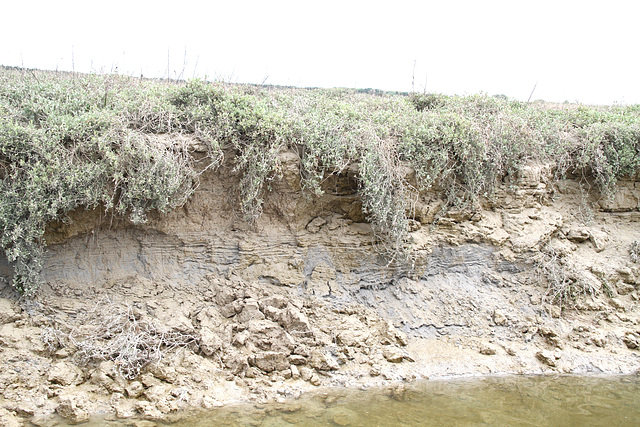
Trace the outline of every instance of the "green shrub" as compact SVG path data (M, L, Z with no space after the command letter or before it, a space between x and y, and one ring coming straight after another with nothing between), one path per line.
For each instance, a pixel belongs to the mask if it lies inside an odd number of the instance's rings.
M300 154L303 189L310 194L322 195L322 183L329 175L343 172L351 163L359 165L359 189L364 209L388 256L406 255L408 233L409 197L430 187L441 189L448 206L469 207L490 196L502 178L530 161L552 164L558 178L574 173L592 180L605 197L613 196L618 178L637 174L640 160L640 107L592 107L516 102L504 97L382 94L345 89L299 89L220 84L196 80L171 84L119 76L77 75L0 69L0 245L15 268L14 286L28 295L37 288L43 250L43 232L48 221L63 219L68 211L81 207L102 207L142 223L150 210L166 212L186 202L198 180L188 148L178 145L176 135L190 134L207 147L207 168L220 164L223 150L234 150L235 168L240 174L240 208L248 222L258 218L269 183L279 175L279 153L290 148ZM416 181L407 181L406 165L414 168Z
M25 295L33 294L38 287L44 247L43 237L46 224L52 220L63 219L66 213L80 206L91 208L100 205L122 214L128 213L134 223L144 221L146 212L153 209L165 212L184 202L192 190L195 177L188 154L179 147L161 147L147 135L133 129L137 123L128 120L127 97L114 96L112 101L100 91L99 81L106 84L109 79L90 76L74 80L46 73L21 78L4 72L0 86L0 104L7 113L0 120L0 244L15 269L14 286Z
M444 105L444 96L440 95L432 94L428 94L412 93L409 99L416 109L416 110L420 112L426 110L436 109Z

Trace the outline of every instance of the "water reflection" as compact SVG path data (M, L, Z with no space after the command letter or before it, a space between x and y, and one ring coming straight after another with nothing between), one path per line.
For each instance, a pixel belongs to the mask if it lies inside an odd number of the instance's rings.
M640 425L640 377L595 378L591 377L505 377L493 378L422 382L380 390L358 391L338 391L316 394L286 404L257 408L248 406L205 413L183 420L179 426L291 426L477 426L484 425L535 426L548 425L583 426L588 425L619 426Z
M315 393L287 403L260 406L248 405L221 408L184 418L173 426L309 426L552 426L640 426L640 377L577 377L565 376L561 377L509 377L420 382L383 389L363 391L337 390ZM118 425L136 425L130 422Z

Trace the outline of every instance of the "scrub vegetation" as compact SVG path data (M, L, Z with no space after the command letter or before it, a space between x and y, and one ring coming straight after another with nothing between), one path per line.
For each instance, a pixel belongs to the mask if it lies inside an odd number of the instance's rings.
M443 192L448 206L469 207L490 196L500 179L517 171L520 166L534 161L551 165L557 178L574 173L594 183L604 198L613 196L618 178L637 174L640 158L640 106L594 107L570 104L527 103L482 95L462 97L431 94L394 94L343 89L302 89L216 83L199 80L167 82L112 75L86 75L0 68L0 246L15 269L14 286L27 296L34 293L39 283L46 223L65 219L66 213L79 207L99 207L141 224L149 211L166 212L185 203L198 184L198 171L221 164L224 150L235 150L235 169L241 173L240 210L250 223L259 216L269 182L280 174L279 153L290 148L300 155L303 189L310 194L322 194L322 180L352 164L358 164L360 192L364 209L389 257L405 256L412 196L431 187ZM173 135L190 135L206 147L205 166L197 165L188 148ZM407 182L402 171L407 165L415 169L416 182Z

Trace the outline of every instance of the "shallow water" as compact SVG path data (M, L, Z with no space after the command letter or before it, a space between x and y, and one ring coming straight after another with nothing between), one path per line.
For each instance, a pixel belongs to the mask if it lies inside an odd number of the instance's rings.
M241 405L216 409L184 418L172 426L337 426L593 426L640 426L640 377L583 377L561 376L557 377L510 377L423 381L397 387L364 391L346 390L331 390L310 395L283 404L261 405ZM131 422L123 424L103 421L103 425L132 425Z

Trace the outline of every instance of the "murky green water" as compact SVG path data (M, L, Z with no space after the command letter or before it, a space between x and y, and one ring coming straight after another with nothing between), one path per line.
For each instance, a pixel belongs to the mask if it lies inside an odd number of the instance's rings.
M185 418L172 426L394 426L640 426L640 377L505 377L501 378L467 379L418 382L394 389L359 391L336 390L307 396L287 403L261 406L247 405L221 408Z

